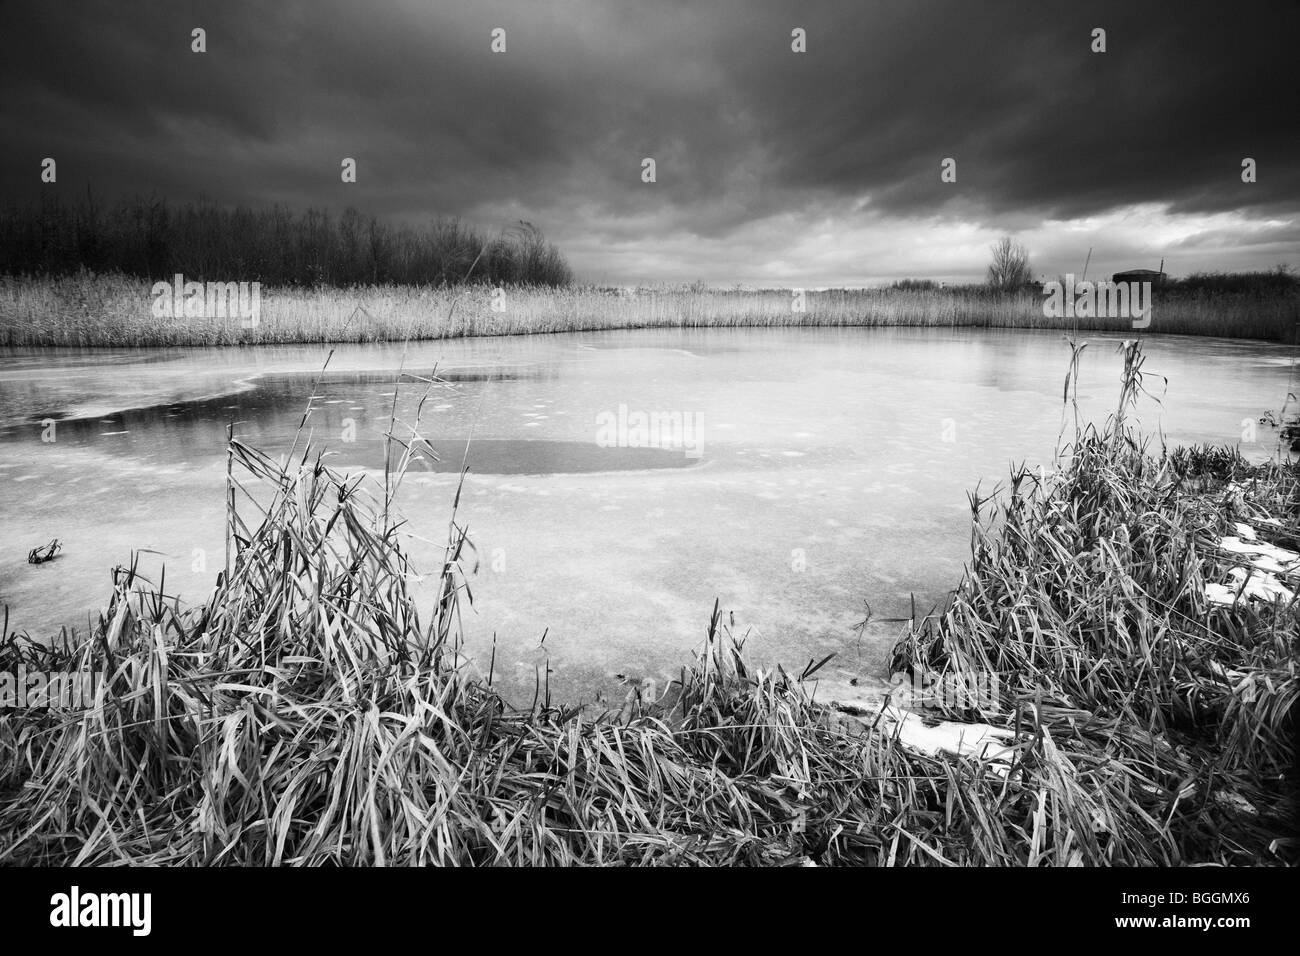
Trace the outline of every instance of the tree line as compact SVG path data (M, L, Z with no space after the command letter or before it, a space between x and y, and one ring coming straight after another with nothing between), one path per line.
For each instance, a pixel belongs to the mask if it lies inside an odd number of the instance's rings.
M107 205L89 195L74 204L51 198L23 206L11 205L0 218L0 272L11 275L58 276L81 272L118 273L150 280L169 279L178 272L193 281L257 281L270 286L348 286L366 284L454 285L464 283L569 285L573 275L564 256L533 224L522 221L493 235L452 218L435 218L422 228L389 224L350 208L337 216L315 207L297 213L280 204L256 210L243 206L228 208L206 200L176 206L158 198L132 197Z

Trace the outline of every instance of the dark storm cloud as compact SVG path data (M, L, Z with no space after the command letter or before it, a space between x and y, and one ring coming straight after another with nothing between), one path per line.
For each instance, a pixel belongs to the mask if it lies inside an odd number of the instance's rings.
M908 211L925 210L948 200L935 175L941 156L957 158L961 189L946 191L999 212L1035 211L1061 218L1086 215L1127 203L1170 201L1180 208L1200 211L1297 202L1300 197L1300 125L1284 119L1297 108L1295 87L1282 79L1292 71L1300 5L1170 4L1069 4L1022 3L842 5L807 18L814 58L779 58L770 63L745 54L756 38L734 35L725 47L727 59L742 65L731 86L751 104L764 104L762 137L774 165L773 181L792 188L811 183L842 195L871 193L879 206ZM1242 187L1239 163L1248 154L1269 170L1268 181ZM1090 31L1105 26L1109 51L1099 55L1089 50Z
M59 190L158 194L181 201L205 194L221 202L313 204L415 220L434 214L461 215L491 226L524 216L597 258L600 244L662 253L658 274L672 275L671 260L691 257L691 236L707 244L749 231L756 255L781 256L779 229L766 242L755 233L765 221L803 230L935 219L1017 230L1143 204L1168 204L1168 213L1290 220L1300 207L1300 134L1290 45L1300 32L1300 7L1290 3L823 2L791 3L390 2L6 4L0 48L3 198L38 196L41 157L59 159ZM1296 248L1290 223L1279 226L1267 254ZM338 165L345 155L358 159L359 183L342 185ZM1259 182L1241 184L1239 163L1247 155L1259 161ZM640 183L640 161L648 155L658 162L658 183ZM808 54L790 53L790 29L808 31ZM190 53L190 29L207 29L208 53ZM1107 29L1108 53L1090 53L1090 30ZM507 53L489 53L490 30L507 29ZM957 159L958 183L939 182L942 158Z

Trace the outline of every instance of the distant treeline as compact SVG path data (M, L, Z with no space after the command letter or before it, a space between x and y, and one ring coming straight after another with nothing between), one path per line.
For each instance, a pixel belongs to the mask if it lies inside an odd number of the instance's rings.
M0 273L18 276L57 277L81 272L116 273L151 280L169 279L178 272L195 281L256 281L273 286L344 287L361 284L455 285L463 282L567 286L573 279L563 254L530 223L520 222L492 236L454 219L434 219L425 229L390 225L349 208L339 217L315 208L297 213L279 205L258 210L221 207L207 200L175 206L159 199L135 197L108 206L88 196L74 205L54 200L6 208L0 218Z
M1300 292L1300 276L1282 264L1272 270L1249 272L1196 272L1181 278L1167 278L1153 286L1158 298L1221 296L1268 299L1293 296ZM920 293L927 292L966 297L997 298L1007 290L988 284L961 284L941 283L927 279L902 279L894 282L887 288L892 291ZM1043 283L1030 281L1019 287L1022 291L1041 292ZM1094 280L1110 279L1109 274L1095 276ZM1059 275L1055 280L1065 283L1067 278Z
M1247 297L1270 298L1295 294L1300 288L1300 276L1281 265L1270 271L1233 273L1217 272L1194 273L1179 279L1170 279L1157 288L1167 293L1229 295Z

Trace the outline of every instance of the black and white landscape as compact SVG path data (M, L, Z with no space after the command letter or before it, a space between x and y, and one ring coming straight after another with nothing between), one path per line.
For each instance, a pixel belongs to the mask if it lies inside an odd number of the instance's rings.
M22 3L5 4L0 42L0 604L0 864L27 866L632 865L1292 866L1299 525L1300 130L1291 73L1300 18L1295 3L611 2ZM52 925L76 927L81 905L66 887ZM1208 916L1238 919L1250 909L1231 897Z

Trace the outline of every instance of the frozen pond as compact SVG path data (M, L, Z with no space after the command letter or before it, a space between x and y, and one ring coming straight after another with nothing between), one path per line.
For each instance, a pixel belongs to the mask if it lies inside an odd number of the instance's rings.
M834 650L836 670L878 674L897 625L873 625L860 640L853 630L868 600L878 618L906 617L911 594L928 610L959 577L969 541L968 490L1004 479L1010 463L1048 461L1062 425L1061 391L1070 353L1060 333L937 329L702 329L629 331L339 347L319 385L311 425L343 469L382 467L381 435L392 407L397 368L426 375L435 364L451 385L429 396L423 427L444 461L410 476L401 503L415 533L443 542L457 470L468 446L469 476L460 512L481 559L466 620L470 653L485 659L497 635L497 679L513 699L531 700L537 664L549 661L553 694L565 699L617 692L616 673L667 680L700 644L716 596L758 659L797 668ZM329 347L0 352L0 601L9 605L9 629L43 635L85 622L110 594L110 569L136 552L150 577L165 563L168 592L202 601L221 563L226 426L265 452L287 451ZM1243 442L1243 420L1280 407L1291 385L1291 351L1260 343L1177 337L1146 338L1148 388L1164 399L1141 406L1143 426L1172 444ZM1103 419L1119 395L1119 338L1090 334L1079 393L1085 416ZM26 551L57 536L64 554L46 566L27 565ZM1263 458L1275 450L1275 432L1263 426L1245 452ZM398 390L398 416L409 417L422 388L406 383ZM431 570L433 551L416 548Z

